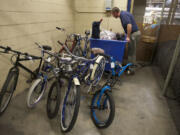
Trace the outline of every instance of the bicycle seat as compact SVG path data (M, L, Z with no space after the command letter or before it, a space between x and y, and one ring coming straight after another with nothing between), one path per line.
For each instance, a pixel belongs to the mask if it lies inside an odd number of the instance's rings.
M85 33L86 35L90 35L90 31L88 30L86 30Z
M51 47L47 45L44 45L42 46L44 50L49 50L49 51L53 49Z
M91 52L95 55L99 55L103 56L109 61L111 61L111 56L105 54L104 50L100 48L92 48Z
M91 51L94 55L99 54L104 54L104 50L100 48L92 48Z

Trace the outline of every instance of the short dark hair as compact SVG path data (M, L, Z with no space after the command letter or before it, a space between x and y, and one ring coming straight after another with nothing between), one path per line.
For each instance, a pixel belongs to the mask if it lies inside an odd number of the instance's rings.
M112 10L112 13L116 13L114 12L119 13L120 11L120 9L118 7L114 7Z

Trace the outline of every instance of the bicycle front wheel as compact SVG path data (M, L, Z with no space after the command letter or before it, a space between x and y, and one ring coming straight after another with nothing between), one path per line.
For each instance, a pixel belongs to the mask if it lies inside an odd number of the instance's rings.
M61 85L57 82L59 81L55 81L51 86L49 91L48 96L46 108L47 114L50 119L55 118L57 115L59 109L60 103L60 96L61 96L60 92L62 91L60 91Z
M0 93L0 115L2 115L4 113L8 106L10 102L13 95L14 91L16 88L17 83L19 74L19 70L15 68L16 69L12 68L9 72L5 82Z
M107 91L104 92L101 98L99 103L100 103L98 107L98 102L100 94L100 91L97 91L93 97L92 99L91 108L91 117L93 121L93 123L97 126L95 127L102 128L107 128L112 122L114 118L115 112L115 106L113 98L111 92Z
M91 78L90 78L92 82L93 86L96 86L99 82L101 79L104 72L106 61L104 57L103 56L99 56L95 63L91 74Z
M43 79L39 78L40 79L36 79L30 88L27 96L27 106L30 108L36 107L35 106L41 99L44 93L47 86L47 81Z
M61 128L62 132L66 132L70 131L73 127L77 119L78 114L80 105L80 87L79 85L75 85L73 81L70 81L68 87L68 89L65 94L65 98L64 96L61 112Z

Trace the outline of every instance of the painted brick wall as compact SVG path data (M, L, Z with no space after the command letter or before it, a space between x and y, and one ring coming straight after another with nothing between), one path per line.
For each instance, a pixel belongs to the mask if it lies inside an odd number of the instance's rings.
M15 49L26 52L36 55L40 55L40 52L34 44L34 42L39 42L39 43L51 45L55 49L59 48L56 42L58 39L65 40L65 34L56 30L55 27L58 26L66 28L68 31L66 32L74 32L74 13L73 9L74 3L72 0L1 0L0 3L0 45L7 45ZM10 56L0 54L0 58L1 64L0 69L1 73L0 80L0 86L1 88L10 67L12 66L9 60ZM29 85L25 83L26 79L29 75L21 70L16 94L21 91L28 87ZM26 65L32 68L32 69L36 67L34 63L28 62Z

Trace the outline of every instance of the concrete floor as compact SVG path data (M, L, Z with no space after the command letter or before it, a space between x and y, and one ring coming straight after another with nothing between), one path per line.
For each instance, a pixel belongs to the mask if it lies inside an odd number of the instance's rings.
M115 118L112 124L109 128L100 130L95 127L91 120L90 115L90 109L89 111L88 106L90 99L82 94L80 112L75 126L71 132L66 134L71 135L130 135L178 135L177 131L172 119L165 99L161 95L161 90L159 86L157 78L157 74L154 74L152 67L146 67L136 71L136 74L133 76L122 76L113 89L113 94L115 101L116 111ZM13 99L9 107L5 113L0 119L0 135L58 135L62 134L60 128L58 121L58 117L53 120L49 120L46 115L46 107L45 109L46 97L41 101L35 109L31 110L27 109L26 104L26 99L27 91L24 91L23 93L13 98Z

